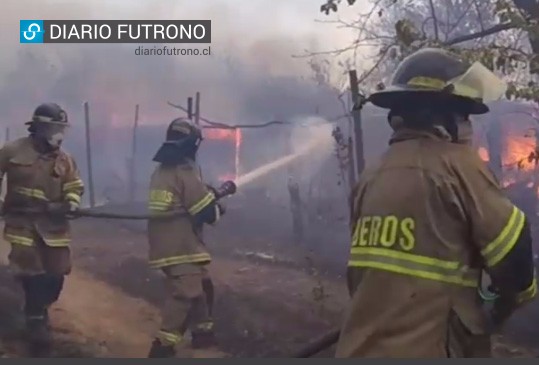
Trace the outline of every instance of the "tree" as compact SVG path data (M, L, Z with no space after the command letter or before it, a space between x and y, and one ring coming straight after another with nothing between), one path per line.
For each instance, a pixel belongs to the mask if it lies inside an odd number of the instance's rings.
M443 48L458 54L470 62L479 61L505 78L508 83L507 97L539 101L539 86L537 81L539 73L539 0L501 0L491 1L469 0L368 0L371 9L363 14L358 14L357 20L350 22L339 20L329 22L356 32L357 37L349 47L328 52L330 54L341 54L352 51L352 59L357 58L357 49L367 44L375 50L371 68L365 71L359 81L372 87L376 81L387 77L397 62L418 49L430 46ZM342 0L326 0L320 10L326 14L337 12ZM347 0L348 5L354 5L357 0Z

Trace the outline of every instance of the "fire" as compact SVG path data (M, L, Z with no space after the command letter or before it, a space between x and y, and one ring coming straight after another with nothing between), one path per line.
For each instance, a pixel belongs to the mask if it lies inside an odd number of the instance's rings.
M535 168L533 162L528 161L528 156L534 151L536 147L533 139L527 138L523 136L511 136L506 141L506 145L505 152L502 158L503 165L511 167L518 168L522 171L531 171Z
M211 140L228 140L235 141L236 139L236 130L234 129L224 129L210 128L206 128L204 131L204 137Z
M204 131L204 137L211 140L232 141L234 148L234 172L227 173L220 176L217 178L221 181L232 180L236 180L240 173L240 153L242 141L242 133L240 128L232 129L228 129L206 128Z

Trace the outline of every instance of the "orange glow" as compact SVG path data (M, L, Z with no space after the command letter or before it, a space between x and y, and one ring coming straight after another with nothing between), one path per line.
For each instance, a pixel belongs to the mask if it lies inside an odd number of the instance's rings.
M219 182L223 182L228 181L230 180L235 181L236 178L234 174L227 173L225 174L219 175L218 178Z
M240 152L242 141L242 134L241 129L228 129L206 128L204 131L204 138L211 140L229 141L233 143L234 149L234 171L223 174L218 177L219 181L236 180L240 173Z
M528 161L528 157L532 151L536 149L535 140L531 138L527 138L523 136L510 136L506 141L506 145L505 152L502 158L502 162L504 166L510 166L516 168L518 168L522 171L531 171L534 169L534 165L533 161ZM520 161L520 169L518 165Z
M483 147L479 147L478 152L479 156L483 161L488 162L489 160L489 153L487 149Z
M234 129L224 129L210 128L206 128L203 133L204 137L204 138L212 140L226 140L235 141L236 137L236 133Z

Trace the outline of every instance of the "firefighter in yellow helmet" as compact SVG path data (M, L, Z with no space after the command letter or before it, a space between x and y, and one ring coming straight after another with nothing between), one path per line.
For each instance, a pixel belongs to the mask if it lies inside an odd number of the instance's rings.
M389 110L389 121L394 130L388 149L377 165L364 171L352 194L351 211L352 242L347 277L352 300L343 325L336 352L336 357L386 357L405 358L490 357L490 336L516 309L536 296L537 286L533 264L530 228L526 216L504 196L498 183L470 145L470 115L487 113L489 109L485 103L500 97L505 89L503 82L478 62L470 67L451 54L439 49L423 49L403 60L394 74L391 87L370 96L368 100L375 105ZM490 310L485 309L478 293L482 269L490 275L493 289L498 295Z
M48 307L58 299L63 288L64 276L71 272L70 248L70 229L66 214L79 208L84 187L74 159L60 147L68 124L67 115L61 107L53 103L47 103L36 107L31 121L27 122L29 136L6 143L0 150L0 177L7 176L7 189L2 209L4 217L4 239L12 245L9 260L11 266L22 283L25 296L25 313L28 339L33 351L43 353L49 351L51 342L48 324Z
M150 250L150 266L164 272L168 297L163 309L161 326L151 347L149 357L175 357L175 346L181 342L186 331L190 328L193 348L203 348L215 345L215 341L211 314L213 303L213 286L206 267L212 260L202 240L202 228L204 224L215 224L224 212L223 206L216 201L220 198L234 193L236 188L233 182L225 182L220 189L213 189L202 182L199 168L195 162L197 150L202 139L201 131L187 120L179 118L171 122L167 130L166 140L153 159L159 163L152 176L150 186L149 209L156 214L171 212L181 212L185 214L166 219L160 218L149 219L148 229Z

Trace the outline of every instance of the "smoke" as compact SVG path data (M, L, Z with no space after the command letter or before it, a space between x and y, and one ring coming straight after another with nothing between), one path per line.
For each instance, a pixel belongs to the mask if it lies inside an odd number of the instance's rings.
M198 91L202 92L204 114L227 120L272 118L271 113L252 109L267 104L285 115L287 106L270 98L281 94L283 99L289 96L287 90L296 91L286 85L305 71L305 61L292 59L291 55L300 51L315 40L311 35L300 33L296 36L278 30L278 24L269 23L259 31L253 26L258 19L248 14L252 7L239 7L237 2L212 1L204 5L172 0L142 1L134 7L133 2L119 1L113 6L111 1L80 2L70 1L35 0L23 2L8 0L3 3L0 44L16 52L5 52L9 57L3 57L0 75L0 103L6 120L15 128L19 122L27 118L35 104L47 100L54 100L63 104L70 114L77 115L80 111L82 101L87 100L92 104L92 111L99 110L92 123L96 126L110 126L113 121L124 125L131 123L134 104L140 103L145 123L166 123L178 112L165 105L166 100L185 102L185 98ZM89 44L35 45L20 45L17 41L19 30L18 19L45 19L118 18L122 19L209 18L213 21L212 44L212 56L137 56L133 53L138 45L93 45ZM307 97L311 96L308 88L299 93ZM291 104L299 98L289 99ZM283 77L279 82L274 77Z
M312 180L314 176L320 174L330 159L335 166L336 161L333 154L334 148L334 141L332 135L332 126L323 118L316 116L295 118L295 126L291 133L292 153L303 155L308 158L304 159L299 166L294 178L300 182L307 183ZM337 170L325 172L329 174L336 180L336 176Z
M238 178L237 183L238 187L252 182L279 169L287 167L302 160L307 160L307 163L302 163L301 168L302 172L301 176L303 180L309 181L313 175L320 172L320 168L327 160L331 153L332 140L331 135L332 130L324 119L317 117L300 118L292 131L290 140L292 147L291 151L287 154L275 160L262 165Z
M254 2L217 0L205 2L166 0L142 1L100 1L30 0L26 1L4 0L1 18L0 44L8 51L0 62L0 106L5 126L9 126L11 139L26 135L24 124L38 104L47 101L57 102L65 108L72 125L65 146L78 159L82 172L86 171L84 141L84 124L83 101L89 103L96 189L100 190L110 183L127 179L126 160L130 155L135 104L140 104L140 126L145 127L153 126L160 129L159 133L151 133L162 138L166 124L182 112L167 105L166 100L185 105L187 97L201 92L201 115L212 120L234 124L265 122L272 119L287 120L318 110L325 115L332 116L343 113L332 91L311 82L306 60L290 57L307 49L328 48L327 41L335 42L330 35L313 30L313 19L318 16L318 9L310 1L300 0L296 3L265 0ZM20 19L212 19L211 56L136 56L135 51L139 44L18 44ZM141 134L138 155L150 162L159 142ZM179 47L204 48L208 45L175 45Z

